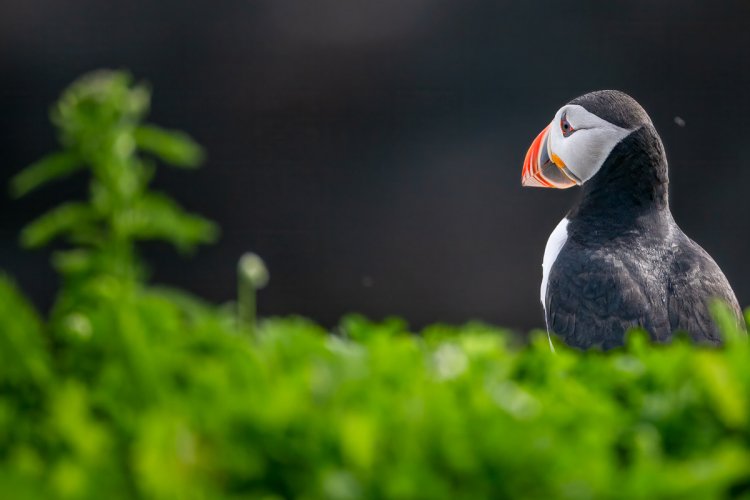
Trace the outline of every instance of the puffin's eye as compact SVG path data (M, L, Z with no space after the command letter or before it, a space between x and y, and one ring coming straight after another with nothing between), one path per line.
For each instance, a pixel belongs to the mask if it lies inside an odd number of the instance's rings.
M567 137L576 131L568 121L567 118L567 114L563 113L561 120L560 126L564 137Z

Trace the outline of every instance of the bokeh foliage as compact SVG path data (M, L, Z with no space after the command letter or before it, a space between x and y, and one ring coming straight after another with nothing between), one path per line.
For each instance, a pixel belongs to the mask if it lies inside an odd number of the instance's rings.
M234 308L213 306L180 291L147 285L134 249L136 240L161 237L184 247L211 240L216 230L205 220L184 213L171 201L153 204L147 187L154 168L138 151L181 165L196 165L201 151L186 136L140 124L148 104L148 91L122 73L98 73L73 84L52 112L64 150L39 162L15 179L13 190L21 195L61 175L87 169L91 174L91 200L53 211L27 228L23 242L39 245L59 235L72 246L54 260L64 279L58 301L48 319L36 312L8 277L0 277L0 498L293 498L324 499L386 498L713 498L750 497L750 347L723 310L716 311L728 343L722 349L699 348L680 338L670 345L652 346L643 332L631 332L626 347L606 353L573 351L559 344L553 354L542 331L532 334L528 346L508 331L477 323L461 326L433 325L416 335L397 317L376 324L356 315L346 316L332 333L297 316L263 320L252 337L236 323Z
M303 318L268 319L262 322L255 340L239 333L227 312L199 304L188 315L178 304L145 290L126 302L103 298L94 312L74 313L46 326L5 278L0 284L0 356L0 495L4 498L525 498L718 498L750 489L750 351L745 341L733 341L723 350L700 349L682 340L668 346L651 346L642 334L634 333L625 349L608 353L580 353L559 346L553 355L541 331L528 346L516 345L508 332L476 323L460 327L434 325L415 337L396 319L374 324L354 315L344 318L335 336Z
M29 166L11 180L11 194L17 197L25 195L51 182L81 171L88 171L90 179L89 200L69 202L54 208L25 227L21 236L23 245L30 248L40 247L59 237L76 247L74 251L57 253L54 262L58 270L65 275L92 275L116 273L116 278L133 280L139 277L138 259L134 253L134 242L141 240L163 240L184 251L191 250L195 245L214 241L218 231L214 224L200 216L186 213L169 196L148 190L156 169L155 158L172 167L196 168L203 159L203 150L186 134L143 123L150 106L150 92L146 84L134 84L128 72L99 71L84 76L72 84L62 95L51 111L51 120L57 129L61 151L50 154Z

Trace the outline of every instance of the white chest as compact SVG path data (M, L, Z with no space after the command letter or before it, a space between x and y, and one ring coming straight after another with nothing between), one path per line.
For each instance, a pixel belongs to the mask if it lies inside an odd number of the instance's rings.
M542 265L543 271L543 275L540 292L540 299L542 304L545 309L545 318L546 316L546 297L549 275L553 265L565 243L568 235L567 231L568 219L564 217L553 231L550 236L546 245Z

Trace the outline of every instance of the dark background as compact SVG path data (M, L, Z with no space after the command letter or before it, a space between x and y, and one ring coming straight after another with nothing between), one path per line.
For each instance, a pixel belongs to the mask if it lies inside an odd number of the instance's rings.
M372 316L402 314L415 326L434 321L462 322L474 318L523 329L543 325L539 294L542 255L547 238L578 193L520 188L521 162L532 139L567 100L593 89L616 88L632 94L649 112L666 145L670 164L672 208L680 226L714 256L729 278L743 305L750 304L746 265L750 251L750 157L750 2L532 2L404 0L270 0L235 2L184 1L130 2L26 0L0 6L0 139L3 187L14 172L56 147L47 111L64 87L83 72L101 67L125 68L154 86L152 122L187 131L209 150L207 165L197 173L162 169L155 184L173 193L185 206L217 220L223 228L222 241L187 260L158 245L146 248L156 280L185 287L216 302L234 298L236 260L246 249L261 253L271 269L271 283L259 298L262 315L300 313L330 324L345 312L359 311ZM42 307L48 307L57 282L44 252L24 253L16 245L19 227L59 200L85 195L84 182L69 180L19 201L0 200L0 263Z

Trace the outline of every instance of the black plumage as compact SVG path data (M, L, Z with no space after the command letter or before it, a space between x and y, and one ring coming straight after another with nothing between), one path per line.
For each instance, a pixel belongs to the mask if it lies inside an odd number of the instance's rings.
M644 327L656 341L668 341L675 331L686 331L698 343L721 344L721 338L709 311L711 301L718 298L730 306L740 324L743 318L737 300L726 278L709 254L684 234L675 222L669 209L667 160L661 140L645 111L628 95L614 91L601 91L583 96L571 102L616 125L633 131L614 148L597 173L582 186L582 196L567 216L567 238L550 270L544 305L548 329L562 337L567 344L581 348L600 347L605 349L622 345L625 331L632 327Z

